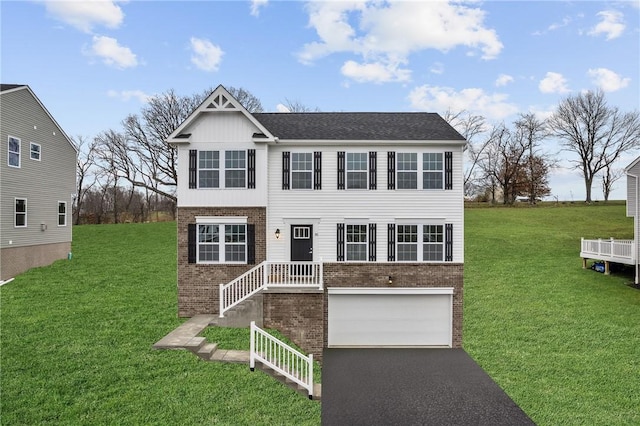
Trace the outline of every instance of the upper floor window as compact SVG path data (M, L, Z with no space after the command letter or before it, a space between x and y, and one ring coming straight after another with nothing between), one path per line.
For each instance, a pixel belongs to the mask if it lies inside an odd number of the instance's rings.
M62 201L61 201L59 202L58 203L58 226L66 226L67 224L67 203Z
M12 136L8 136L8 166L20 168L21 152L21 140Z
M217 151L204 150L200 151L194 150L189 150L189 188L255 188L255 150L252 149L248 150L239 150Z
M283 164L282 162L282 189L288 190L291 189L312 189L317 190L321 189L321 166L322 152L288 152L286 151L282 153Z
M444 173L443 160L443 153L423 153L423 189L443 189L443 177Z
M15 199L14 218L14 227L27 227L27 199L17 198Z
M198 263L247 263L247 229L246 224L198 224L197 247L197 255Z
M41 145L36 143L31 142L33 143L30 143L30 158L33 160L41 161Z
M347 175L346 183L347 189L367 189L367 183L368 159L367 153L346 153L346 177Z
M440 189L450 190L453 189L453 152L448 151L446 152L410 153L404 153L388 152L388 189L421 189L425 190Z
M397 189L417 189L417 153L397 153Z

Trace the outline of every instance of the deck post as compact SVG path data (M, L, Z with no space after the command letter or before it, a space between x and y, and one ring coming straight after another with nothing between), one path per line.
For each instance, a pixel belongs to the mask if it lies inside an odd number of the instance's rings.
M582 258L582 269L587 269L587 258Z
M605 270L604 274L606 275L610 275L610 262L608 261L606 261L604 262L605 266Z

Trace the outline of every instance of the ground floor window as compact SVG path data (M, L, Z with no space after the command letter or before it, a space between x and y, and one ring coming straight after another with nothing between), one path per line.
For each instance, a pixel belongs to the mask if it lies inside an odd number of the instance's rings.
M396 227L396 251L397 261L412 261L416 262L423 261L444 261L444 236L443 225L422 224L413 224L405 225L403 224Z
M247 233L246 224L198 224L197 247L197 255L198 263L247 263Z
M14 223L14 227L27 227L27 199L19 198L15 198Z
M66 226L67 224L67 218L66 214L67 210L67 206L66 202L58 202L58 226Z

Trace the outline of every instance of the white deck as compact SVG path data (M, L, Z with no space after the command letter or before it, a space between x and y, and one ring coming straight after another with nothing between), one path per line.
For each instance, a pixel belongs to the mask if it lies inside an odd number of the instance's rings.
M589 240L582 238L581 245L580 257L584 259L593 259L622 264L635 265L635 240L616 240L612 238L608 239L601 239Z

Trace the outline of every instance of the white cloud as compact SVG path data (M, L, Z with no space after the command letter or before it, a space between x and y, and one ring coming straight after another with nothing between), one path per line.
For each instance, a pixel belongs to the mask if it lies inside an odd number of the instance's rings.
M607 40L611 40L620 36L623 32L625 28L625 24L623 22L623 14L620 12L612 10L598 12L597 15L601 17L601 21L589 31L589 35L597 36L605 33Z
M624 78L613 71L605 68L588 69L588 75L592 78L592 82L606 92L611 92L616 91L628 86L631 80L630 78Z
M430 67L429 71L434 74L438 74L439 75L444 73L444 64L443 64L440 62L436 62Z
M262 8L266 6L268 2L268 0L252 0L251 3L251 12L250 12L252 16L259 16L260 10Z
M517 106L506 101L509 95L497 93L491 94L485 93L483 89L479 88L467 88L457 92L453 88L424 85L415 88L410 92L409 97L412 108L425 111L443 112L448 110L455 111L460 111L464 110L481 115L487 118L499 120L518 112Z
M354 61L350 60L345 62L341 69L342 74L360 83L367 82L381 83L386 82L398 82L409 81L411 76L411 71L406 69L399 68L398 64L386 64L378 62L360 64Z
M545 78L540 81L539 86L539 90L543 93L564 93L569 92L567 85L567 81L563 75L559 73L553 72L547 72Z
M479 52L483 59L492 59L498 56L503 47L495 31L484 26L485 12L478 8L473 8L457 3L442 2L372 1L348 1L309 2L306 6L309 14L309 26L316 30L319 40L305 44L297 57L302 63L309 64L323 57L339 52L351 53L363 58L355 76L370 73L374 68L379 73L396 69L401 73L388 81L404 81L409 70L398 68L396 64L406 64L411 53L427 49L435 49L445 52L460 46L468 48L473 55ZM343 71L354 71L358 62L352 60L343 65ZM367 78L356 81L369 81Z
M136 99L141 103L147 103L153 96L147 94L140 90L130 90L120 91L110 90L106 93L110 97L119 99L126 102L132 99Z
M224 53L222 49L218 46L205 39L200 39L195 37L191 37L190 42L190 46L193 51L190 61L200 69L206 71L217 71L218 69Z
M514 80L515 79L511 76L506 74L500 74L496 80L495 85L498 87L505 86L508 84L513 82Z
M70 25L84 32L90 33L94 26L100 25L109 28L116 28L120 26L124 17L122 10L116 3L116 1L96 0L70 1L46 0L43 2L48 12L57 19Z
M93 42L90 50L85 52L86 54L94 56L100 57L105 64L121 69L135 67L139 64L136 55L127 47L120 45L116 39L104 36L93 36Z

